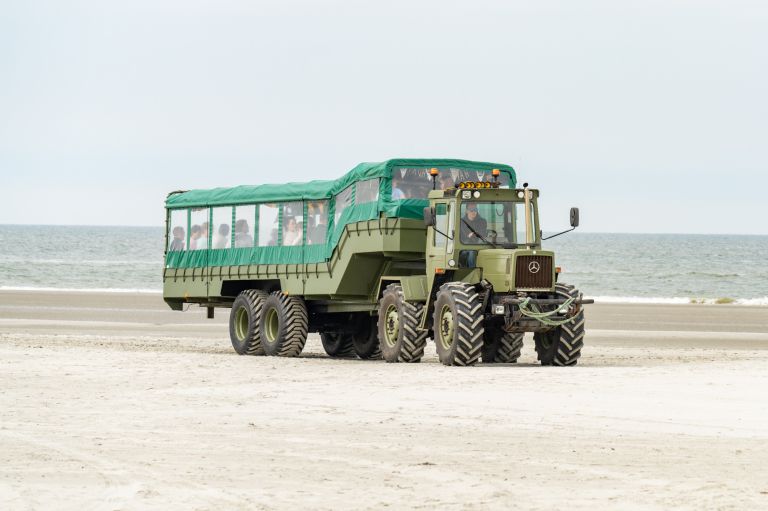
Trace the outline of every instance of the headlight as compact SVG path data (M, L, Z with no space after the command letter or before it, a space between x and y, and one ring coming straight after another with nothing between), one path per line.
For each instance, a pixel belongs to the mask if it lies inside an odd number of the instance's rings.
M505 306L501 304L499 304L493 306L493 313L496 315L504 315L505 313Z

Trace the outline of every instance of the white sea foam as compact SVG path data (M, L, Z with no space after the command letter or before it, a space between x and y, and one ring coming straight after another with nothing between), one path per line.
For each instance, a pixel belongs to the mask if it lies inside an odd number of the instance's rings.
M68 292L91 293L124 293L147 294L158 294L162 293L162 289L148 289L114 288L64 288L44 287L22 286L0 286L0 291L23 291L60 292L64 293Z
M736 303L740 305L761 306L768 306L768 297L761 297L763 298L741 299L736 300Z
M639 304L694 304L715 305L719 302L734 305L759 306L768 306L768 297L758 298L746 298L734 299L730 298L723 302L721 298L695 298L673 297L642 297L632 296L628 297L624 296L599 296L593 297L596 303Z
M596 303L608 303L631 304L687 304L691 303L691 298L675 297L648 297L626 296L597 296L587 298L594 298Z

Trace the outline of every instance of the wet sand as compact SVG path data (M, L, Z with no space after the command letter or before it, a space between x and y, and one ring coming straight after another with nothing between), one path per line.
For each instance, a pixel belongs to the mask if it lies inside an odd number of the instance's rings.
M520 364L450 368L439 365L431 344L421 365L327 359L315 335L299 359L236 356L229 345L226 310L210 321L197 306L183 313L169 311L158 295L17 292L0 291L0 505L4 509L433 509L767 509L768 500L768 308L738 306L597 304L588 308L586 346L579 366L570 369L538 367L529 337Z

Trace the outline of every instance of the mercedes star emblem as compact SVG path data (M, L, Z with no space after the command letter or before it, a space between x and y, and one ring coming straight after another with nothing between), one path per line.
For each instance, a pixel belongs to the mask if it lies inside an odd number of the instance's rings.
M529 263L528 268L529 272L534 274L539 272L541 268L540 263L536 261L533 261Z

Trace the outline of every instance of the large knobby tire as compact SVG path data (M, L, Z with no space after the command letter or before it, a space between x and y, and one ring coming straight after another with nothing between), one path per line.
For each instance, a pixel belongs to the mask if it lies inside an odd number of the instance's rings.
M329 356L336 358L356 358L355 348L354 348L352 335L347 333L329 332L325 332L320 334L322 344L324 349Z
M418 329L423 309L423 304L407 302L404 298L402 287L398 284L390 284L385 290L379 302L378 334L382 356L388 362L419 362L423 355L428 331Z
M452 366L466 366L475 364L480 357L483 344L484 333L482 304L482 300L472 285L461 283L449 283L442 286L438 292L434 308L433 325L436 348L441 364Z
M538 358L542 365L571 366L576 365L581 354L585 329L585 321L584 312L581 306L574 306L579 309L569 322L545 332L538 332L534 334L535 345ZM556 284L556 291L557 295L564 298L581 298L581 293L573 286L565 284Z
M294 357L299 356L307 340L308 328L308 316L306 306L301 298L284 294L278 291L268 296L263 305L261 325L261 344L266 354L271 356Z
M482 352L482 361L485 363L516 363L520 357L523 346L523 341L524 333L509 333L500 328L486 328L485 333L485 337Z
M234 301L231 309L229 325L231 342L235 351L241 355L265 355L264 351L260 341L261 335L260 324L264 302L268 296L266 292L252 289L241 292Z
M353 348L358 357L364 360L378 360L382 358L381 348L380 350L379 332L377 322L374 317L368 317L363 319L359 331L352 335Z

